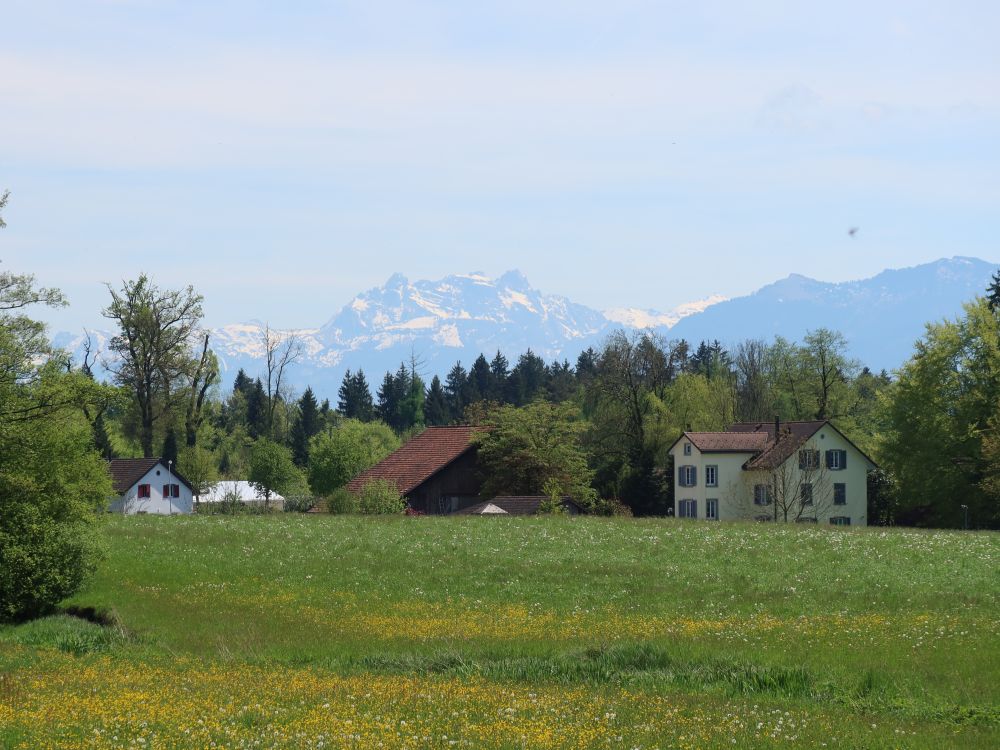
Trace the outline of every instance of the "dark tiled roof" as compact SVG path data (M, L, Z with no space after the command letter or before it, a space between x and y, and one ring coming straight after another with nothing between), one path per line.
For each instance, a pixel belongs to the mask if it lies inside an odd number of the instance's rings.
M768 434L761 432L685 432L684 436L701 452L745 452L754 453L763 450L768 440Z
M115 492L121 495L129 489L151 469L161 461L157 458L141 458L137 459L113 459L108 462Z
M761 425L760 429L767 431L769 441L766 449L745 464L746 469L773 469L779 466L785 461L827 423L826 419L825 420L803 421L783 422L779 425L781 433L778 441L774 440L774 423L765 426Z
M547 496L497 496L497 497L457 511L456 514L467 514L480 515L490 505L498 507L510 515L524 516L537 514L542 502L548 499ZM578 505L567 496L561 501L565 504L571 504L579 509Z
M482 429L470 426L438 426L429 427L377 464L358 475L348 483L347 490L357 492L372 480L381 479L394 483L402 495L406 495L439 471L474 447L471 441L473 434Z
M151 469L160 464L167 468L166 464L159 458L134 458L130 459L112 459L108 462L114 490L118 494L123 494L128 490ZM193 489L188 481L174 469L170 472L182 483L193 491Z

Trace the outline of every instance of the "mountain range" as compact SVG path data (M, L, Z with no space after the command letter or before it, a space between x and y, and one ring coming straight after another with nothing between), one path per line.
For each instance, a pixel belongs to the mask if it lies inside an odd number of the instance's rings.
M459 360L467 367L482 352L489 358L499 349L512 361L529 348L548 361L567 359L572 363L587 346L597 347L615 329L650 329L672 339L684 338L696 346L702 339L731 344L750 338L800 340L806 332L821 326L841 331L848 340L851 354L873 370L898 368L912 353L914 342L922 335L925 323L960 314L963 303L984 292L997 265L976 258L956 257L903 269L887 270L871 278L832 284L793 274L742 297L727 299L719 295L680 305L667 312L630 308L601 311L534 289L520 271L510 271L495 279L481 273L457 274L433 281L412 281L396 273L382 285L359 294L322 326L285 332L297 334L303 345L303 355L289 371L290 383L299 390L310 384L319 396L334 399L345 370L364 369L374 392L385 372L413 359L422 374L443 376ZM259 323L253 321L214 328L210 337L228 386L238 367L256 375L263 365ZM84 337L61 332L53 338L56 345L79 354ZM109 332L94 334L97 348L105 347Z

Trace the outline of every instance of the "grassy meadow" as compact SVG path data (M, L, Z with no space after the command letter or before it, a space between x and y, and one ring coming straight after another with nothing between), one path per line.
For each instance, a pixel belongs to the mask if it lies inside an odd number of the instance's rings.
M997 747L1000 737L1000 535L600 518L367 518L284 514L265 517L107 518L107 556L95 579L69 603L106 614L103 626L65 615L0 629L0 748L204 747L708 747Z

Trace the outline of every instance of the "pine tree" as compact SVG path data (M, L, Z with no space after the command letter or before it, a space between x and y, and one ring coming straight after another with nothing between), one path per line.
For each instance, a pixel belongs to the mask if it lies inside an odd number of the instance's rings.
M102 458L109 460L114 458L114 450L104 422L102 414L98 414L92 425L93 436L95 445Z
M405 401L410 394L411 380L410 374L405 365L401 364L399 370L394 374L387 372L378 393L377 413L379 418L399 433L408 428L407 417L405 413Z
M443 425L448 423L448 406L443 388L439 377L434 375L424 401L424 420L427 425Z
M509 374L508 361L499 350L498 350L490 365L493 390L487 398L491 401L500 402L508 401L507 394Z
M573 369L565 359L562 363L554 362L550 369L550 375L547 387L549 399L555 403L561 403L572 398L576 391L576 380Z
M465 408L470 402L469 396L468 375L459 361L454 366L449 372L446 379L444 389L450 420L460 420Z
M355 410L356 414L355 418L365 422L374 420L375 410L372 395L363 370L359 369L354 377L353 384L353 391L356 405Z
M267 397L260 378L257 378L250 388L247 404L246 424L248 431L252 437L256 438L266 434L267 420Z
M578 381L584 384L589 383L597 373L598 365L598 353L591 347L590 347L578 355L575 371L576 377Z
M346 417L370 422L374 416L374 406L370 390L362 369L353 374L348 369L338 391L338 411Z
M175 432L173 428L169 428L166 434L162 448L161 454L161 458L176 468L177 464L178 448Z
M987 302L990 310L994 312L1000 311L1000 271L996 271L992 276L991 283L987 289Z
M489 400L493 394L495 390L493 383L493 376L489 364L484 356L480 353L469 372L469 392L471 401Z
M510 376L513 404L520 406L528 404L545 390L549 377L549 371L543 360L529 349L528 351L520 356L517 363Z
M305 467L308 463L309 453L309 440L320 431L322 418L320 414L318 405L311 387L308 387L298 402L298 416L293 426L291 437L293 459L297 465Z

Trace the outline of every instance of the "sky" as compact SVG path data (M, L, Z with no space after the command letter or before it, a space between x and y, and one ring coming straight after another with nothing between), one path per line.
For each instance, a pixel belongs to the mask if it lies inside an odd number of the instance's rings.
M715 2L549 0L295 2L126 0L56 2L0 0L0 188L12 191L0 237L0 269L32 274L69 295L70 308L44 314L57 330L100 327L110 285L146 272L165 288L193 285L205 298L206 324L215 325L257 319L278 327L320 326L353 297L399 271L412 280L519 268L537 288L600 309L628 306L663 310L714 294L738 296L794 272L828 281L848 280L955 254L1000 260L1000 44L1000 4L993 2Z

